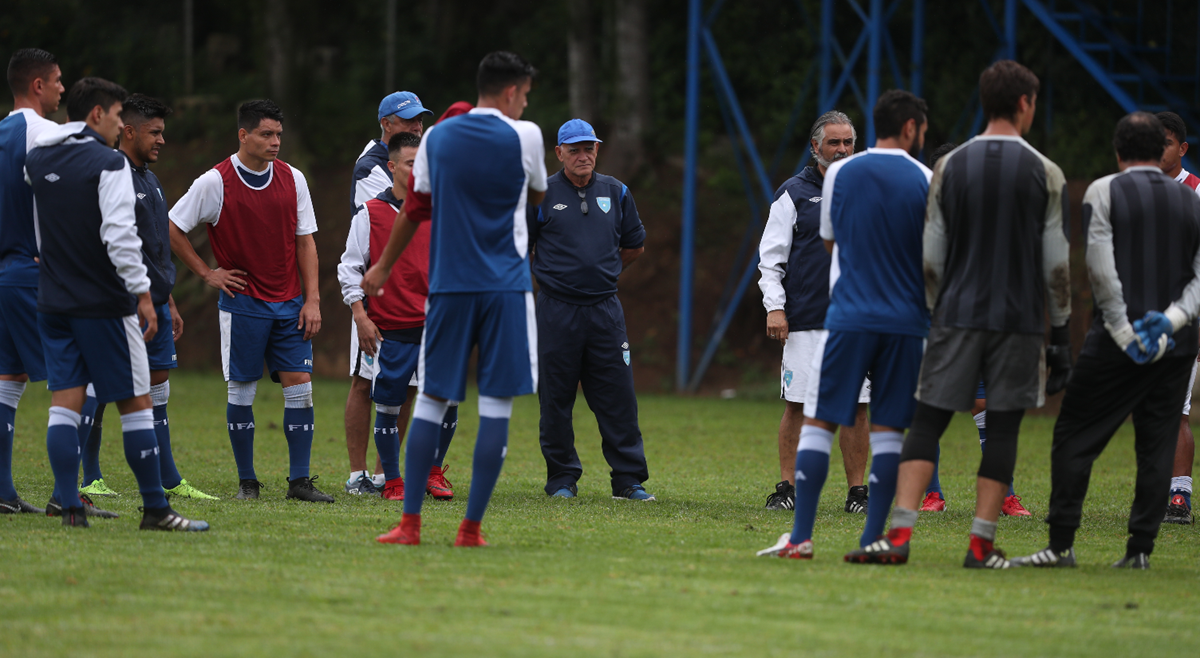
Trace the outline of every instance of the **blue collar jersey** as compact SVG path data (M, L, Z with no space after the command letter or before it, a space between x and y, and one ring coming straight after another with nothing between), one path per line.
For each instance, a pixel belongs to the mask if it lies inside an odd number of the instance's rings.
M594 173L585 188L576 188L561 170L549 177L547 193L530 225L530 240L536 244L533 260L533 271L542 292L560 301L582 305L594 305L617 293L617 282L623 266L619 251L643 246L646 234L632 197L625 185L614 177ZM586 215L581 211L584 200L590 209Z
M834 269L831 273L830 305L826 316L825 329L925 337L929 333L930 315L926 302L923 274L923 238L930 170L901 149L871 148L835 163L828 169L822 190L821 238L836 242Z
M172 259L170 240L168 210L161 184L154 173L145 166L139 167L129 161L136 198L135 209L138 236L142 240L143 260L151 281L151 298L156 306L168 303L176 278L176 267Z
M54 123L37 115L32 109L14 110L0 122L0 285L36 288L38 279L38 266L35 260L39 251L35 228L33 195L31 187L25 181L25 166L27 154L37 134L48 127L56 127Z

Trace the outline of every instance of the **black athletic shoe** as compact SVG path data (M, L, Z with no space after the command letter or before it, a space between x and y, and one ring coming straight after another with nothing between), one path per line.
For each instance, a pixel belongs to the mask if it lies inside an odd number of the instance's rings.
M262 483L255 479L241 479L239 482L239 492L235 498L239 500L254 500L258 499L260 490L263 486Z
M88 516L87 511L87 505L83 507L63 509L60 508L60 514L62 518L62 525L65 527L85 528L90 527L86 517Z
M1047 547L1031 555L1013 558L1010 562L1012 566L1027 566L1047 568L1076 567L1077 561L1072 547L1062 552L1056 552Z
M204 521L187 519L168 506L167 508L158 510L148 510L144 508L139 508L143 515L139 529L144 530L199 532L209 530L209 524Z
M1005 553L999 549L994 548L986 554L982 560L977 558L974 551L969 549L964 560L963 568L976 569L993 569L997 570L1011 568L1013 565L1006 557Z
M84 503L83 508L85 516L99 518L120 518L117 513L97 508L91 498L86 494L80 493L80 499ZM64 509L52 496L48 502L45 510L45 514L50 517L57 517L63 515Z
M1177 494L1171 497L1164 519L1164 523L1187 525L1192 524L1192 514L1182 494Z
M8 500L0 499L0 514L20 514L24 513L33 514L45 514L46 510L42 508L38 508L29 503L18 496L15 500L10 501Z
M1150 569L1149 555L1143 553L1139 553L1134 555L1127 555L1117 562L1112 565L1113 568L1126 568L1131 569L1146 570Z
M285 499L292 499L301 500L309 502L319 502L334 503L334 498L316 488L313 483L320 476L314 476L310 478L306 477L298 478L294 480L288 479L289 488Z
M786 480L776 484L775 492L768 496L765 505L766 509L777 510L793 510L795 503L795 487Z
M850 488L847 496L844 509L846 513L863 514L867 513L868 502L869 498L868 493L868 487L864 485Z
M857 564L882 564L893 565L906 564L909 556L910 542L906 540L899 544L893 544L889 537L882 536L866 546L850 552L844 555L844 561Z

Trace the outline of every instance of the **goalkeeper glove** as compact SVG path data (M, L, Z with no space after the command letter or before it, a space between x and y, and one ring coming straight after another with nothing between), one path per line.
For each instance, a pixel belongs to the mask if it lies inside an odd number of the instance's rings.
M1068 325L1064 323L1063 327L1051 327L1050 343L1046 349L1046 363L1049 369L1046 385L1046 395L1048 396L1056 394L1064 389L1069 378L1072 366L1071 357L1070 335Z

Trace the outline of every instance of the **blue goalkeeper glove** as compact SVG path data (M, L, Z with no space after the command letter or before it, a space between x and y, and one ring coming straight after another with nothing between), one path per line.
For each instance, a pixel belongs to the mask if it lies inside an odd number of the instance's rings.
M1106 322L1105 326L1116 343L1135 363L1140 365L1155 362L1165 353L1174 347L1174 341L1166 335L1160 335L1157 340L1153 339L1145 328L1143 320L1137 320L1133 326L1126 325L1118 331Z
M1140 331L1144 330L1148 333L1151 340L1157 341L1161 335L1172 336L1174 332L1174 327L1170 319L1163 313L1156 311L1150 311L1140 320L1134 322L1134 331Z

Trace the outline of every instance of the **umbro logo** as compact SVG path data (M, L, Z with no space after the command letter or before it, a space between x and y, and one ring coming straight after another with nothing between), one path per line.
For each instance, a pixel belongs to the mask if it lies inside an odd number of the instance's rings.
M823 197L815 196L809 199L810 202L816 203L820 203Z
M629 349L629 343L625 342L626 343L622 343L621 348L625 350Z
M564 204L557 204L552 208L555 210L561 211L567 208L568 207Z
M137 193L136 195L139 200L142 199L143 199L147 196L143 193Z
M60 180L60 176L55 173L48 173L44 178L48 181L52 183Z

